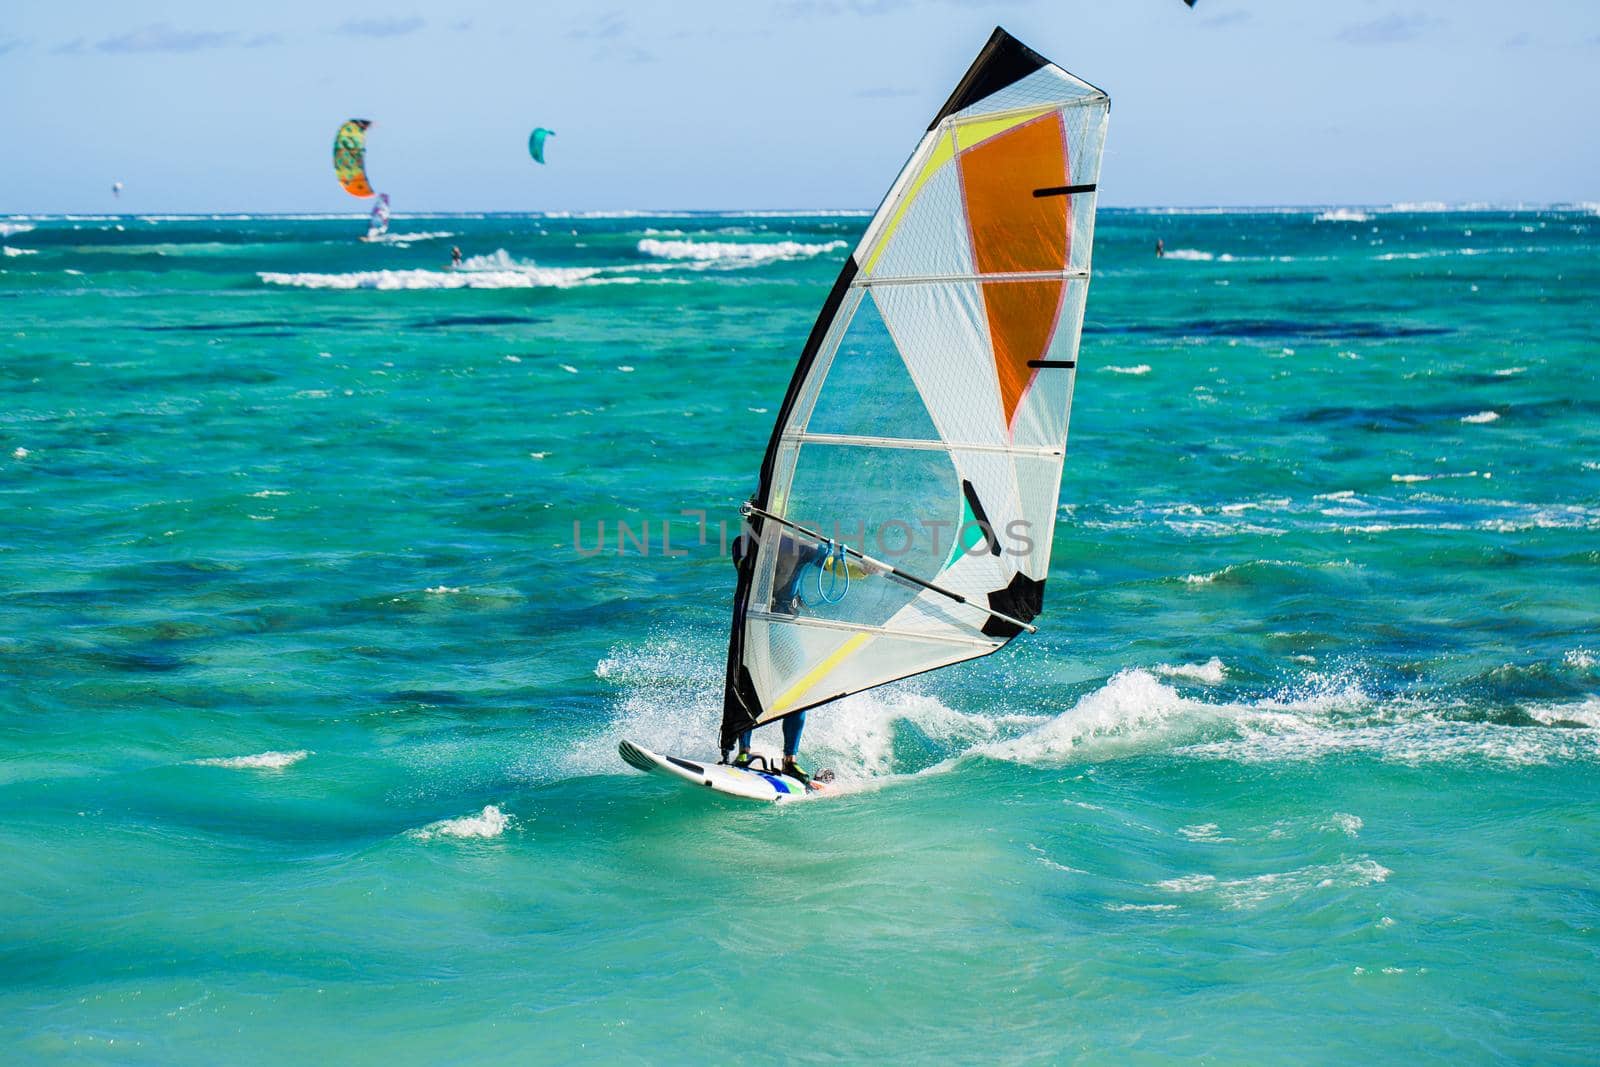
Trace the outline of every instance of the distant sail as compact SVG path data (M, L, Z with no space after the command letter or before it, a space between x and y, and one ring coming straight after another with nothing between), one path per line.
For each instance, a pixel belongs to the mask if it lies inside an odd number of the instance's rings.
M114 197L120 198L121 191L124 187L122 181L113 181L112 190Z
M997 29L904 166L841 272L803 349L762 463L758 488L746 512L755 550L744 552L739 567L724 698L723 749L743 730L901 678L992 653L1027 629L1041 611L1057 508L1092 242L1099 165L1109 106L1108 97Z
M554 131L541 127L532 131L529 141L529 153L534 160L541 164L545 163L544 153L545 143L548 137L554 136Z
M380 239L387 233L390 217L389 194L379 194L370 217L369 226L365 240L372 241Z
M336 135L333 150L333 163L335 174L345 191L356 197L370 197L374 195L374 191L367 178L364 161L367 130L371 124L370 120L350 119L341 125Z

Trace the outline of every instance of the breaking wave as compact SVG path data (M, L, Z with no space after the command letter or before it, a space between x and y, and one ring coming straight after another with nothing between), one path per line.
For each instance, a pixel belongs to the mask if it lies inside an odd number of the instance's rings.
M639 240L637 250L644 255L675 261L718 262L739 265L803 258L834 252L846 248L846 242L841 240L818 243L787 241L766 243L708 242L681 240L661 240L650 236Z
M966 712L911 683L858 694L811 715L803 737L807 763L835 770L837 791L860 791L919 776L945 773L972 759L1045 767L1136 756L1243 763L1306 762L1352 756L1410 765L1467 762L1520 766L1572 761L1600 762L1600 696L1575 703L1535 703L1490 712L1450 698L1373 697L1354 676L1308 672L1286 687L1265 693L1229 693L1230 671L1218 656L1199 662L1124 669L1065 706L994 707L986 712ZM561 771L575 775L628 773L616 755L616 742L627 737L662 752L714 760L721 705L721 650L698 649L667 637L613 652L595 666L596 676L616 687L613 719L566 751ZM780 737L774 726L756 732L755 750L774 753ZM1360 826L1347 820L1338 828L1348 835Z
M451 819L440 820L418 829L409 831L408 835L419 841L426 841L443 837L463 839L488 839L500 836L514 819L495 805L486 805L480 812Z
M271 751L246 756L196 759L191 761L194 765L219 767L233 769L252 769L283 770L302 760L312 753L305 750L296 750L287 752Z
M502 249L490 254L466 258L458 269L411 269L360 271L341 273L312 273L259 272L258 276L265 284L316 289L363 289L386 290L571 288L579 285L636 282L641 279L615 276L614 269L591 267L543 267L516 259Z
M1322 222L1353 222L1358 223L1371 221L1372 216L1367 212L1357 208L1350 208L1340 207L1324 211L1315 217L1315 221Z
M0 221L0 238L8 237L35 230L36 226L30 223L18 222L8 222Z

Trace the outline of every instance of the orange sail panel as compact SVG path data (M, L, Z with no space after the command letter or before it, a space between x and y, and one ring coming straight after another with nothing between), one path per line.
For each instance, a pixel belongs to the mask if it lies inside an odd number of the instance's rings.
M1070 173L1061 113L1054 111L1000 133L958 154L958 161L975 263L979 273L1064 272L1070 257L1069 195L1034 196L1035 190L1062 186ZM1045 358L1053 336L1065 287L1062 278L1023 280L984 280L981 285L1005 417L1009 426L1022 398L1038 372L1028 362Z

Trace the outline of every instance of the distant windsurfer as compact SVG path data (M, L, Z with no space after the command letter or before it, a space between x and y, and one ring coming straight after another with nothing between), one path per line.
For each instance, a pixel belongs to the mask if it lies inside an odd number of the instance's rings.
M1165 254L1163 239L1158 238L1155 247L1155 254L1157 258L1163 258Z
M451 269L460 269L463 259L461 251L458 246L452 246L451 253Z

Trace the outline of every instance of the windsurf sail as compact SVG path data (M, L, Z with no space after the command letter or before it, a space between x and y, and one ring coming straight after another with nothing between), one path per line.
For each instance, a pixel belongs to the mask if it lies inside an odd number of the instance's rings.
M380 239L387 233L390 217L389 194L379 194L370 217L366 240L371 241Z
M366 132L372 122L362 119L350 119L341 125L337 131L333 149L333 163L335 174L345 191L356 197L370 197L375 194L366 174L364 162L365 156Z
M912 153L835 282L806 343L779 412L747 515L730 638L721 735L725 751L741 731L892 681L992 653L1028 629L1041 610L1053 534L1089 269L1099 165L1109 107L1107 94L1053 64L998 27Z
M547 138L554 135L554 131L541 127L532 131L529 140L529 154L537 163L545 164L544 151Z

